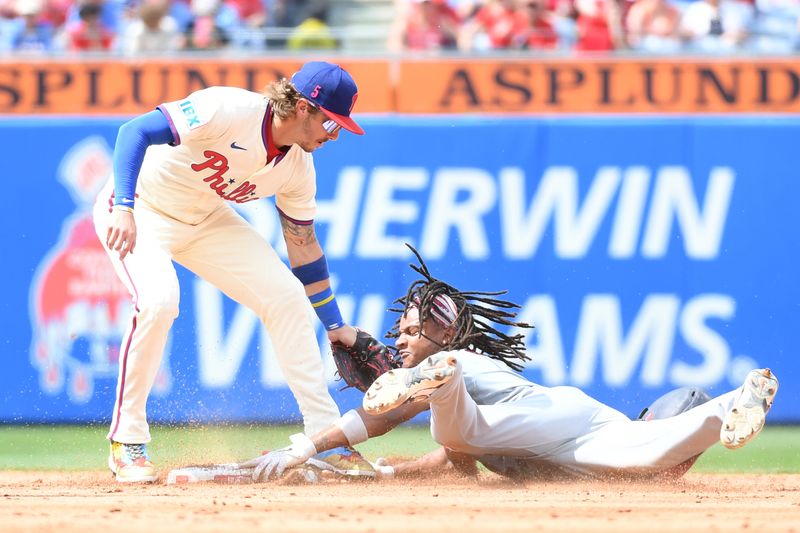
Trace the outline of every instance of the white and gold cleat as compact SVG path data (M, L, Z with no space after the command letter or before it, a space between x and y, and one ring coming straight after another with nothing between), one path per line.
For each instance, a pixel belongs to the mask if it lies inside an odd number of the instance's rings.
M735 401L733 406L725 415L720 433L720 441L727 448L734 449L742 447L756 436L763 428L766 415L771 407L779 385L777 379L769 368L752 370L748 373L739 396Z
M146 444L128 444L112 441L110 447L110 452L108 460L108 465L118 482L133 483L150 483L156 481L157 477L155 470L148 453Z
M370 414L380 414L391 410L407 402L425 401L438 388L448 382L455 372L457 362L454 356L444 353L430 356L414 368L402 368L389 371L377 378L365 394L362 404L365 411Z

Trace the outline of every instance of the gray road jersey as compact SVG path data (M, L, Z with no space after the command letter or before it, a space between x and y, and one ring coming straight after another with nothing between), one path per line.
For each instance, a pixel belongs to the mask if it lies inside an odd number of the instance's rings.
M452 351L461 363L464 381L468 393L478 405L488 405L515 401L530 395L536 386L504 363L485 356L464 350Z
M431 434L437 442L454 450L474 457L492 471L515 478L588 477L607 477L611 471L639 476L657 474L680 467L682 473L688 467L685 463L718 441L723 418L741 395L741 389L737 389L674 416L646 421L634 421L623 413L596 400L573 386L545 386L531 383L499 361L465 351L453 351L459 363L453 379L445 383L430 397L431 413Z

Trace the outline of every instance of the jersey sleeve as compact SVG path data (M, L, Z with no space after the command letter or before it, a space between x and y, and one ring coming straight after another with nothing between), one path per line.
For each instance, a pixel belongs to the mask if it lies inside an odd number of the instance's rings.
M484 355L462 350L453 352L461 364L462 374L466 390L476 403L480 405L488 405L507 402L527 396L534 390L534 384L501 362Z
M168 119L173 134L175 146L194 140L213 139L221 136L230 129L237 118L234 111L226 109L226 104L229 99L224 87L211 87L194 92L184 99L162 104L158 107Z
M291 178L280 190L276 192L275 199L276 206L282 215L298 223L311 223L316 215L316 174L311 155L304 153L302 163L293 174Z

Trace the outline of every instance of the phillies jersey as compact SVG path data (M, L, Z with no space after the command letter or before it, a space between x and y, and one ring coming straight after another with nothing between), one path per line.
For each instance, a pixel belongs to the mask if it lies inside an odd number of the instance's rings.
M176 220L193 225L200 223L223 201L242 203L275 195L277 207L290 218L302 221L313 220L316 211L315 194L315 172L312 156L297 145L292 145L288 151L267 163L267 139L270 120L269 102L265 96L242 89L230 87L210 87L193 93L184 99L163 104L158 107L169 121L175 140L174 145L153 145L147 149L137 183L137 201Z

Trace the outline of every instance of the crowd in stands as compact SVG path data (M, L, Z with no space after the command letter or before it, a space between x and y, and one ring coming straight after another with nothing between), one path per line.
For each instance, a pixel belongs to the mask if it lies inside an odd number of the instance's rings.
M387 49L392 52L458 52L481 53L503 50L591 52L623 51L652 53L744 51L762 53L792 54L800 51L800 0L394 0L395 17L388 32ZM163 55L186 50L217 50L227 48L252 51L275 50L337 49L341 42L329 24L330 0L0 0L0 55L106 52L130 55Z
M800 51L800 0L396 0L397 8L402 15L398 17L390 37L390 49L396 51L451 50L476 53L499 50L525 50L598 52L617 51L652 53L697 52L712 53L741 51L770 54L791 54Z
M336 48L338 43L330 34L326 21L329 4L321 0L0 0L0 54L29 55L83 53L113 53L129 55L164 55L184 51L214 51L226 48L243 50ZM266 28L275 28L276 32L266 32Z

